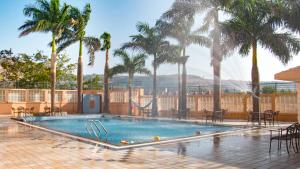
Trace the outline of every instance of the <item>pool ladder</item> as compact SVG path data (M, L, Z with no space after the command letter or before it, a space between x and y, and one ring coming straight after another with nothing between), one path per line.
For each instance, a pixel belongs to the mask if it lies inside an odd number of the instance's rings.
M104 126L100 120L88 120L85 126L86 129L90 135L91 136L95 135L94 136L99 140L97 141L101 141L101 129L104 133L105 137L105 141L107 141L108 133L107 129Z

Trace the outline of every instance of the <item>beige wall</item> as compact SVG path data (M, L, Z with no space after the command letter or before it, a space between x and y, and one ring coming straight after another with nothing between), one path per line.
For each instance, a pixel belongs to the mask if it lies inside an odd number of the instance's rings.
M20 106L27 108L34 107L34 112L43 112L45 106L50 106L48 90L30 89L0 89L0 114L12 114L12 107L16 108ZM279 120L284 121L300 121L300 112L299 114L300 106L300 92L298 92L298 95L294 93L282 94L265 94L261 95L261 111L267 110L280 111ZM251 95L243 94L222 94L222 99L221 101L223 109L227 109L229 113L225 115L226 118L231 119L247 119L248 115L247 111L252 109L252 102ZM197 94L193 95L188 95L187 102L187 106L190 110L190 117L197 118L201 118L203 109L212 110L213 100L212 94ZM119 115L127 115L128 109L128 91L125 89L112 89L110 92L110 110L112 114ZM56 106L69 113L77 113L77 99L75 98L77 94L76 90L57 90L60 94L60 99L56 102ZM171 109L177 108L178 99L176 95L160 95L158 98L158 104L159 116L171 116ZM148 95L144 95L143 89L133 89L132 99L138 104L142 106L147 105L152 100L152 96ZM43 93L40 101L31 101L34 92ZM19 101L12 101L16 96L13 92L21 92L25 96ZM141 115L137 107L133 105L133 115ZM87 94L101 94L101 92L94 90L83 92ZM298 91L300 91L300 83L298 84ZM71 95L75 97L70 100ZM150 105L147 109L151 109Z
M300 122L300 82L297 82L297 108L298 118L298 122Z

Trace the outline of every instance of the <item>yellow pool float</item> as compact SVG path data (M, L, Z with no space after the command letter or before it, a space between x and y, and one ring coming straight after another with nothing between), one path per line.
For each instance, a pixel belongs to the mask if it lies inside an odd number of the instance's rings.
M121 140L120 143L123 144L129 144L129 142L125 140Z
M160 136L154 136L153 140L157 142L158 141L160 141Z

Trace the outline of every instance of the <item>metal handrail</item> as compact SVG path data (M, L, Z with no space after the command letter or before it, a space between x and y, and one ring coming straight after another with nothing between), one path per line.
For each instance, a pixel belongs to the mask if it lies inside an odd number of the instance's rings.
M100 140L100 135L98 135L93 126L93 123L89 122L87 122L86 125L86 129L90 135L91 136L94 134L98 140L99 142Z
M108 132L107 130L104 126L100 120L88 120L88 121L85 126L86 128L86 129L91 136L94 134L97 138L99 142L101 139L101 130L102 128L103 132L104 130L106 141L108 136ZM102 126L101 127L101 129L100 128L98 125Z

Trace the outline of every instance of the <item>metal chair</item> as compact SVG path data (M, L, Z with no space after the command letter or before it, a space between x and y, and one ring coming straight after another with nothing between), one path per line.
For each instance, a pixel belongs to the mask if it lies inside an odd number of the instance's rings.
M273 140L277 140L278 142L278 150L281 150L281 147L282 141L285 141L286 145L286 148L289 155L289 147L291 147L292 146L295 152L296 152L294 144L294 141L293 141L296 135L296 123L295 123L285 128L281 128L274 130L270 130L270 137L269 154L271 151L271 145ZM277 132L277 136L276 134L274 137L273 132Z
M24 117L25 112L25 108L23 106L19 106L17 109L17 117L19 118L23 115Z
M265 110L264 113L264 121L265 127L268 120L270 126L272 123L274 126L274 120L273 122L274 118L274 114L273 110Z
M205 118L206 122L206 124L209 119L213 120L213 112L211 111L209 111L205 109L203 111L203 117Z
M44 114L50 116L51 114L51 108L47 106L45 106L44 109Z

